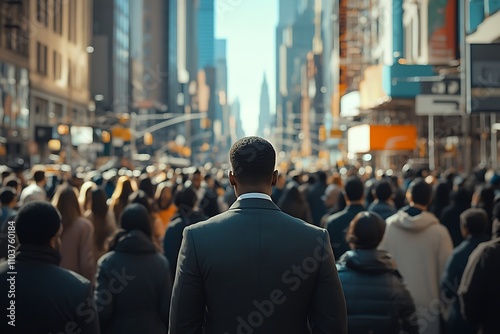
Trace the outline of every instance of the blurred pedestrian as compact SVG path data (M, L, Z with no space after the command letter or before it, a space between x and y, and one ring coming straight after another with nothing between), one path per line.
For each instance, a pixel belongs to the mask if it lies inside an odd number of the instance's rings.
M175 206L178 210L172 219L165 233L163 240L163 247L165 256L171 265L172 277L175 277L175 273L179 251L181 246L183 236L183 232L186 227L207 219L209 218L201 211L196 209L197 196L193 189L191 187L187 188L183 188L176 193L174 201Z
M166 181L159 184L156 189L155 198L156 206L158 210L158 216L160 217L162 224L162 235L164 234L170 222L177 211L177 208L173 201L174 197L175 188L173 183L169 181Z
M14 249L18 244L17 239L9 240L8 232L9 228L9 222L13 222L17 215L17 193L15 189L10 187L2 187L0 190L0 254L0 261L8 256L8 248Z
M91 281L93 281L95 273L94 240L94 229L92 223L87 219L83 217L78 200L78 195L75 188L67 184L62 184L56 191L52 203L61 213L63 230L61 238L61 267L71 270L85 277Z
M315 175L316 182L311 186L306 198L309 206L312 217L312 223L317 226L320 226L321 219L326 213L326 208L322 200L322 196L323 196L327 187L327 176L325 172L319 170Z
M276 184L273 188L271 197L276 206L283 193L287 183L286 181L286 177L281 173L278 175L278 179ZM231 188L230 190L232 194L234 194L234 190ZM231 205L235 202L231 203L229 204Z
M114 213L115 217L115 221L119 222L121 213L123 209L128 203L128 199L131 194L137 189L135 181L126 176L120 176L117 182L116 187L111 197L110 208L113 213Z
M91 201L91 205L90 210L85 213L85 217L91 221L94 228L94 253L95 262L96 264L100 257L108 251L108 240L113 236L117 229L117 224L115 220L114 215L109 209L107 202L105 191L100 187L94 187L90 193Z
M474 208L480 208L485 210L488 216L488 228L487 226L488 233L491 233L492 228L493 212L493 205L495 197L495 190L493 186L489 185L481 185L476 191L473 196L471 206Z
M87 181L85 182L84 182L79 191L79 195L78 200L80 204L82 211L84 214L89 210L91 209L91 195L92 189L96 187L95 183L91 181Z
M47 195L45 190L46 180L45 173L45 169L37 167L32 169L32 183L22 190L20 198L20 205L26 204L31 201L48 201Z
M149 214L144 206L139 204L132 204L124 208L121 218L120 226L123 230L116 235L109 252L99 259L95 296L102 333L110 333L131 334L141 333L162 334L167 333L168 327L169 308L172 285L168 261L157 251L151 239L152 233L149 221Z
M337 265L339 275L343 288L347 306L348 324L348 332L353 334L364 333L398 334L403 333L418 334L418 324L411 319L416 310L411 295L404 284L401 276L394 266L391 256L385 250L376 250L383 237L386 225L384 220L375 213L365 211L357 214L350 224L346 237L351 249L342 256Z
M23 206L16 217L16 232L21 244L16 255L14 283L11 273L12 269L6 261L0 263L0 289L6 293L0 300L0 308L6 312L14 313L14 317L5 316L0 325L0 333L66 333L70 330L75 333L88 334L100 334L96 307L92 298L92 289L89 280L72 271L64 269L60 267L61 256L60 252L62 230L61 217L55 208L47 202L33 201ZM15 296L7 297L7 292L15 286ZM15 312L8 311L14 301ZM8 324L11 320L15 327Z
M348 227L353 218L359 213L365 210L364 205L364 187L362 182L359 178L352 176L347 179L344 190L347 205L344 210L334 214L329 217L326 222L325 227L328 230L335 259L339 259L349 248L345 238Z
M471 204L472 193L464 187L460 187L452 193L451 198L451 203L443 209L440 219L441 224L443 224L448 230L452 239L453 245L456 248L464 239L462 232L461 225L460 216L463 212L470 208Z
M392 187L390 183L384 180L379 180L374 186L372 190L373 196L375 200L372 202L368 208L368 211L374 212L381 216L384 220L396 213L397 211L392 201L393 193Z
M441 217L442 212L444 208L450 204L450 195L451 189L448 182L444 181L440 181L435 187L433 193L433 197L430 204L429 208L429 212L433 213L437 218Z
M153 243L156 247L158 251L162 251L161 243L163 236L161 233L163 230L163 224L154 207L150 199L147 195L143 190L139 190L132 193L129 197L128 204L133 204L135 203L143 205L149 213L149 222L151 226L152 235L151 235Z
M388 251L394 258L398 268L404 279L417 307L417 314L421 333L428 334L439 334L440 328L440 310L433 307L433 303L440 300L440 278L444 270L445 264L453 249L451 239L446 228L440 224L435 215L427 211L432 195L432 187L421 178L417 178L411 182L407 192L409 206L403 208L386 220L387 224L385 235L379 249Z
M500 242L500 237L493 240L479 244L470 256L460 284L459 294L462 313L466 320L479 327L478 333L485 334L496 334L500 332L500 325L498 317L500 313L500 291L498 282L500 281Z
M313 223L313 221L310 210L309 205L304 196L299 190L298 185L293 181L288 183L278 203L278 207L284 212L292 216L300 219L311 224Z
M476 327L464 319L461 313L458 295L458 290L463 273L470 255L479 244L489 240L486 230L488 218L486 212L482 209L468 209L461 214L461 225L462 233L465 239L459 246L455 248L446 265L441 284L441 288L448 300L449 306L448 316L446 320L446 333L451 334L474 334L478 331Z

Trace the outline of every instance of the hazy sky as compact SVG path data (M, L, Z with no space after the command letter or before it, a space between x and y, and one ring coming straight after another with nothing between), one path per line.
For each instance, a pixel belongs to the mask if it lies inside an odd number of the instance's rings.
M275 30L278 20L278 1L274 0L216 0L216 38L227 38L228 78L228 86L229 100L233 101L237 96L240 100L243 125L246 135L253 135L257 133L261 85L265 72L270 90L271 113L275 113L275 84L276 80L275 69Z

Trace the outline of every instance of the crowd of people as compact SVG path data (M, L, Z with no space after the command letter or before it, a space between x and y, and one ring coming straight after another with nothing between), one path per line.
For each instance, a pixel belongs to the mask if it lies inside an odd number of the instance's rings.
M446 171L441 173L411 169L395 175L381 171L366 175L355 167L344 171L274 171L275 158L263 139L247 139L241 145L256 145L263 158L242 159L244 149L236 145L231 152L232 172L214 168L165 168L90 170L72 173L54 172L38 166L27 172L2 167L1 184L0 249L0 287L7 292L9 270L7 258L9 221L16 221L16 326L24 333L68 332L77 328L82 333L167 333L169 326L171 333L201 333L196 329L203 327L207 333L230 331L218 319L234 314L234 329L241 333L330 333L329 327L343 333L404 333L449 334L500 333L500 326L495 318L500 311L500 289L496 283L500 277L500 176L491 170L480 169L469 175ZM328 240L327 255L331 252L333 261L313 265L319 279L315 283L301 277L285 277L287 265L280 257L295 255L295 260L313 249L316 238ZM241 315L237 306L231 306L239 298L253 298L262 320ZM335 298L335 325L323 327L322 312L330 309L326 295ZM308 290L313 295L283 295L281 299L275 291L286 291L286 281L294 282L296 278L301 291ZM291 325L290 330L266 324L276 317L286 317ZM300 324L302 311L307 311L309 330ZM226 278L245 281L246 291L238 291L239 284ZM2 297L0 308L6 310L10 302ZM323 280L339 280L338 288ZM257 231L240 222L258 225ZM252 200L261 209L252 212ZM265 286L280 288L271 291L262 291ZM279 211L295 218L289 221ZM264 306L265 297L274 302ZM280 237L280 231L287 230L289 234ZM0 327L8 329L6 320ZM346 316L344 328L342 311Z

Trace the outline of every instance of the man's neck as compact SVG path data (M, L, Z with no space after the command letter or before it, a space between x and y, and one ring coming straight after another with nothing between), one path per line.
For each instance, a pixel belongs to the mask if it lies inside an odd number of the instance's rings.
M358 205L362 205L364 204L364 200L352 201L346 200L346 205L349 206Z

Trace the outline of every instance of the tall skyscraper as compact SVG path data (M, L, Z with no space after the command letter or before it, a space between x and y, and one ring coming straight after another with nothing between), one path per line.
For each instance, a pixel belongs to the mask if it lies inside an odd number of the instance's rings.
M30 91L31 122L36 143L35 148L30 154L32 163L45 163L49 162L50 151L60 151L61 160L68 162L74 161L71 156L77 156L73 146L79 146L77 142L77 135L72 136L71 132L76 131L79 126L87 126L93 122L90 105L89 82L89 55L92 37L91 27L92 17L92 1L57 1L51 2L30 0L29 11L30 27L36 27L36 33L29 34L29 47L30 69L29 77ZM49 139L58 139L60 144L59 150L49 149ZM125 92L127 92L128 80L124 80ZM9 6L16 5L17 1L9 1ZM122 60L120 52L117 62ZM90 154L90 150L86 150L85 155ZM26 82L26 78L20 82ZM6 4L5 0L2 5Z
M199 52L198 69L202 69L206 67L214 67L215 45L215 19L214 21L215 9L214 4L215 0L199 0L198 17L198 48Z
M262 83L260 99L259 127L259 131L258 132L260 136L264 137L268 137L270 133L272 118L271 120L270 107L269 89L266 77L264 73L263 83Z
M2 2L0 6L2 13L0 17L0 164L14 165L16 160L23 159L27 162L29 158L28 145L26 145L33 132L29 128L29 117L34 112L29 110L29 84L28 70L30 66L29 51L30 44L28 40L30 35L31 21L33 17L29 11L29 0L15 2Z
M91 89L92 95L98 103L98 108L107 111L112 111L118 113L125 113L129 112L130 99L129 92L129 86L130 78L129 74L130 44L129 34L130 20L130 4L129 0L100 0L93 8L93 41L94 53L92 59L92 72Z

